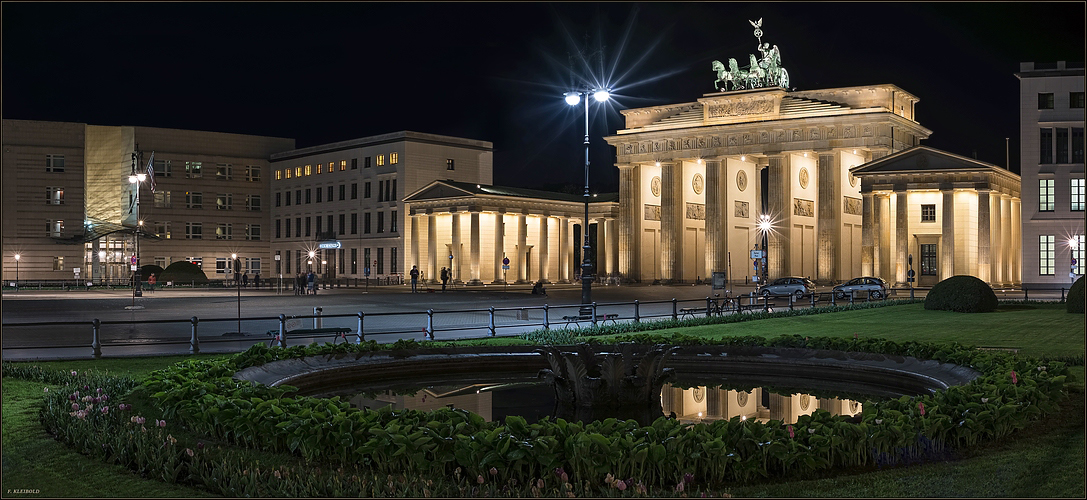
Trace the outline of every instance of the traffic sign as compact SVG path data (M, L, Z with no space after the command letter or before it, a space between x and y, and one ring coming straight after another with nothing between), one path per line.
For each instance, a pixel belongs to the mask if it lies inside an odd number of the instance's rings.
M502 268L504 270L509 270L510 268L510 266L508 265L503 265ZM507 260L508 262L508 259Z
M907 273L908 278L911 278L910 282L912 279L915 275L915 271L913 269L909 269Z
M760 250L751 250L750 253L752 259L759 259L764 257L764 251Z
M502 260L502 264L505 266L508 266L510 262L510 260L506 257L505 256ZM509 268L507 267L506 267L507 269Z

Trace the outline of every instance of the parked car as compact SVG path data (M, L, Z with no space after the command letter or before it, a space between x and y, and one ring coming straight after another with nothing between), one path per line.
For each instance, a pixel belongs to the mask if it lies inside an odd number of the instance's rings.
M886 297L888 288L886 281L878 277L859 277L834 287L833 292L836 298L841 299L848 297L851 293L855 297L863 297L867 296L874 299L878 299Z
M798 298L815 293L816 291L815 284L809 279L802 277L783 277L775 280L770 283L759 288L758 292L764 296L775 295L784 295L791 294Z

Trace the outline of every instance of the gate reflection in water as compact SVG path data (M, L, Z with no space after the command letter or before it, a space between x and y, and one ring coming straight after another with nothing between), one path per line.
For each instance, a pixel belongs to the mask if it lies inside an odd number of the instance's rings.
M530 423L549 416L572 420L575 415L555 415L556 404L553 387L534 379L507 380L494 383L469 383L461 385L431 386L421 389L405 386L381 388L346 397L355 408L377 409L388 406L397 410L406 409L429 411L445 407L462 409L479 415L488 421L502 421L508 415L522 416ZM682 379L676 385L664 385L661 396L662 415L650 415L649 421L654 417L674 414L681 421L687 423L708 422L736 417L764 422L774 419L794 424L799 417L823 409L834 415L854 416L861 412L863 405L861 400L802 393L779 394L768 389L744 387L735 388L682 385ZM622 415L595 415L597 419ZM636 418L643 424L649 424L642 418ZM883 399L876 396L865 400Z

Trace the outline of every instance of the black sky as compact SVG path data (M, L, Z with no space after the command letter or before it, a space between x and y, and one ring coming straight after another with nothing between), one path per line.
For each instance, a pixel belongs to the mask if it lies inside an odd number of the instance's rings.
M584 111L566 106L561 95L575 82L610 83L618 94L609 107L593 106L592 133L593 190L614 191L618 183L613 150L600 138L622 127L620 109L691 101L714 91L710 62L758 52L749 20L763 19L763 41L778 45L794 87L800 90L891 83L919 97L917 121L934 132L927 145L1004 166L1006 137L1011 137L1011 168L1018 172L1019 61L1084 61L1086 3L452 3L3 3L3 118L162 127L290 137L301 147L403 130L467 137L495 143L495 184L537 188L582 183ZM586 46L604 56L588 67L570 56Z

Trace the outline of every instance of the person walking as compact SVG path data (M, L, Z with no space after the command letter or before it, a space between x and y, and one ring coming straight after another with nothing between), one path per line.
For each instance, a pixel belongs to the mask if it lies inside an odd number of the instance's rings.
M440 277L442 284L442 291L445 292L449 278L449 270L443 266L440 273Z
M249 281L247 273L243 273L241 277L241 283L243 288L247 288L248 287L248 283Z
M296 295L305 295L305 289L306 285L305 280L305 275L300 272L296 277L295 281L296 287Z
M417 293L417 285L419 277L419 271L416 265L413 266L409 274L411 281L411 293Z
M254 277L254 287L258 289L260 288L260 276L259 272L257 272Z
M157 279L155 274L151 274L148 279L148 291L153 294L154 288L155 283L156 285Z
M317 278L316 274L311 271L308 276L309 292L315 295L318 293L316 288L317 282Z

